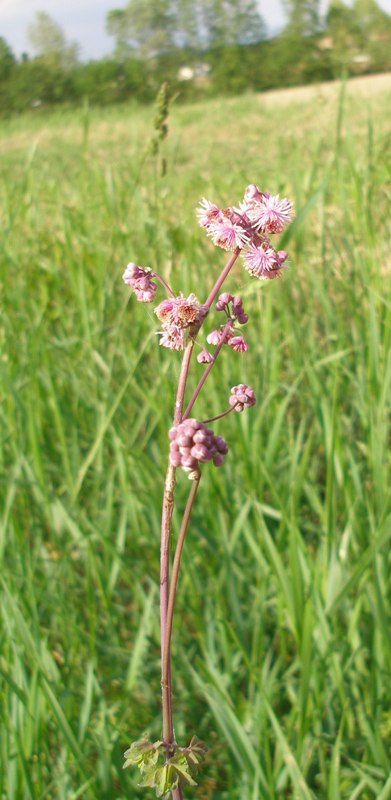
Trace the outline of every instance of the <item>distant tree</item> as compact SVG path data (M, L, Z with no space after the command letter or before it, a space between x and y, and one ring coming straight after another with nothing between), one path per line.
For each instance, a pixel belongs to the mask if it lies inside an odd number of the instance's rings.
M121 63L125 62L129 57L131 50L129 42L130 36L127 14L126 9L113 9L107 13L106 20L106 32L113 37L115 42L114 55L115 60Z
M330 49L329 54L334 76L340 75L342 70L349 69L351 61L352 55L356 47L358 29L356 17L352 12L351 8L347 7L341 0L331 0L327 14L325 24L325 34L330 37Z
M263 20L259 13L256 0L200 0L201 22L204 36L209 45L231 45L256 43L265 37L266 31Z
M79 47L77 43L68 43L61 27L44 11L40 11L36 13L34 22L28 28L28 39L35 54L43 59L49 67L68 70L73 68L77 63Z
M356 0L352 8L347 7L341 0L332 0L326 18L326 33L331 39L330 57L334 72L337 76L343 68L355 72L359 71L364 72L391 69L391 17L379 7L374 0Z
M390 15L381 9L374 0L355 0L351 12L356 21L357 29L357 44L363 55L367 55L369 59L368 66L369 70L374 71L390 69L391 65L391 19Z
M199 2L195 0L171 0L170 9L170 14L173 25L173 33L176 46L193 52L202 50L205 45L205 41L202 35L202 9Z
M106 18L106 29L109 35L113 36L115 41L115 51L122 56L126 49L133 50L142 58L147 59L168 51L174 45L173 32L174 26L172 17L170 0L129 0L124 9L115 9L109 12Z
M6 80L9 76L16 61L13 53L10 47L4 38L0 36L0 82Z
M273 49L276 60L275 68L271 65L274 74L280 76L279 83L287 85L296 85L319 80L325 77L317 45L317 37L321 29L320 8L320 0L282 0L287 16L287 23L283 32L276 40L276 44Z
M283 5L285 9L288 21L286 31L297 36L309 36L317 33L320 28L320 0L283 0Z
M191 51L201 51L213 46L249 44L260 41L266 34L265 26L258 10L257 0L129 0L124 9L116 9L109 12L106 19L106 31L115 39L115 51L122 59L132 49L143 58L148 58L168 52L174 48L187 48Z
M3 99L4 109L18 111L22 111L40 104L52 104L66 101L70 96L70 74L63 70L53 68L49 69L46 61L40 57L15 64L10 79L6 82Z

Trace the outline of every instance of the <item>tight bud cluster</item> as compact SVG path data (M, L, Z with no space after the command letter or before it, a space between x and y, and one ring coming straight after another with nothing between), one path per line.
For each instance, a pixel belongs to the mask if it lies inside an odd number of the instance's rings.
M229 403L236 411L241 412L243 411L245 407L249 407L253 406L256 402L255 394L253 390L250 386L243 384L239 384L239 385L232 387L229 399Z
M240 296L232 295L227 292L220 294L215 306L217 311L225 311L228 317L238 321L241 324L245 324L248 320L248 316L244 311L243 302Z
M199 469L199 462L206 462L212 460L215 466L221 466L228 451L228 447L223 437L214 434L203 422L190 418L171 428L169 432L170 444L170 463L175 467L182 467L186 472L190 473L189 477Z
M206 338L207 343L214 346L219 345L222 341L237 352L245 352L249 348L243 336L238 334L235 328L235 323L244 324L248 322L248 316L244 311L242 299L238 296L234 296L227 292L220 294L215 305L216 311L224 311L227 318L226 323L209 333ZM203 351L202 356L197 359L200 363L207 363L206 353L213 361L213 357L207 351Z

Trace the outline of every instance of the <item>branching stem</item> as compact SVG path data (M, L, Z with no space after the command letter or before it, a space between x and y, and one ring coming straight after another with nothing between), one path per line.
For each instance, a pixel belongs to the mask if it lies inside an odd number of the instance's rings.
M161 541L160 590L161 654L162 668L162 718L163 738L167 759L175 748L172 711L172 689L170 655L171 636L176 592L182 550L191 512L199 485L200 474L193 480L180 529L173 562L171 584L169 580L169 554L172 518L174 506L175 468L169 463L167 470L164 489L162 509ZM173 424L177 425L186 418L214 362L206 369L194 392L184 415L182 416L184 397L191 359L197 334L202 324L203 319L184 351L175 401ZM237 248L228 261L214 285L204 305L209 309L237 258L241 248ZM172 791L172 800L183 800L182 789L179 787ZM222 346L226 327L224 326L221 343L217 346L214 355L214 361ZM168 292L173 295L171 288L161 277L156 275Z
M225 341L227 332L231 329L231 319L224 326L221 332L221 338L213 354L213 361L210 362L205 369L203 374L194 390L186 409L182 417L182 421L187 419L194 404L210 372L213 367L221 349Z
M170 583L168 605L167 610L163 654L162 671L162 684L163 688L168 686L169 682L171 637L172 631L173 616L178 579L181 557L185 538L192 508L194 503L198 488L200 479L200 474L198 471L198 475L191 483L191 487L180 528L172 566L172 574ZM163 730L164 742L165 740L164 732Z
M167 292L171 297L175 297L175 294L168 283L162 278L162 276L157 273L153 273L153 275L158 282L165 288Z
M217 415L207 419L201 421L205 424L215 421L224 417L231 413L234 410L235 406L233 406L235 405L231 406L223 412Z

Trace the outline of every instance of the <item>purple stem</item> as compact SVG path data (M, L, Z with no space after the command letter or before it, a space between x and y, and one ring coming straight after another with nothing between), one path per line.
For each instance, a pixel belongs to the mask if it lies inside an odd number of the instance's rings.
M175 295L173 291L169 285L159 274L154 272L153 275L156 279L166 290L170 296L175 297Z
M169 591L169 554L172 517L174 506L175 469L169 462L167 470L164 489L162 509L160 562L160 614L161 636L161 650L162 668L164 660L164 645L166 634L166 621ZM172 712L172 689L170 663L161 681L162 704L163 740L168 748L174 744ZM181 418L184 394L191 356L195 340L191 340L184 351L176 396L174 414L174 424L178 424Z
M215 421L226 416L234 410L235 406L234 404L233 406L231 406L223 412L217 415L207 419L201 421L205 424Z
M169 552L172 517L174 505L175 469L169 462L167 470L164 489L162 510L161 541L160 596L161 645L162 663L162 713L163 741L166 747L166 758L169 758L170 752L175 745L174 740L172 712L172 689L170 655L170 646L174 605L182 549L190 514L198 488L199 478L194 481L189 496L181 526L174 558L173 569L173 585L169 592ZM177 388L173 421L174 425L179 424L182 418L184 396L191 358L197 334L202 324L202 320L192 339L187 346L184 352ZM210 308L219 290L240 253L240 248L237 248L228 261L219 277L215 283L205 303L206 307ZM179 787L172 792L172 800L183 800L182 789ZM159 275L155 276L172 296L174 294L169 286ZM200 389L209 373L209 369L191 402L190 409ZM215 351L215 358L221 348L224 336Z
M206 301L205 305L209 308L212 304L218 292L225 280L238 257L242 249L238 247L234 252L228 261L222 272L214 285Z
M221 333L221 338L213 354L213 361L206 366L204 372L195 388L184 413L183 413L181 421L184 421L188 417L191 410L213 366L222 347L225 342L226 334L231 328L231 319L224 326Z

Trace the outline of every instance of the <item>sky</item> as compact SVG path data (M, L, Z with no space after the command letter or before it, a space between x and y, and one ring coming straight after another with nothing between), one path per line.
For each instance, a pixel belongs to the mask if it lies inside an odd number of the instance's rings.
M126 6L126 0L65 0L7 0L0 0L0 35L6 39L17 57L30 50L26 33L29 25L34 19L36 11L46 11L62 28L68 41L77 41L80 46L80 55L83 60L98 58L110 53L113 47L113 41L105 33L105 20L107 12L114 8L120 8ZM259 0L259 9L270 32L277 32L282 26L285 20L281 0ZM378 5L391 14L391 0L378 0ZM322 0L323 11L327 5L327 0Z

